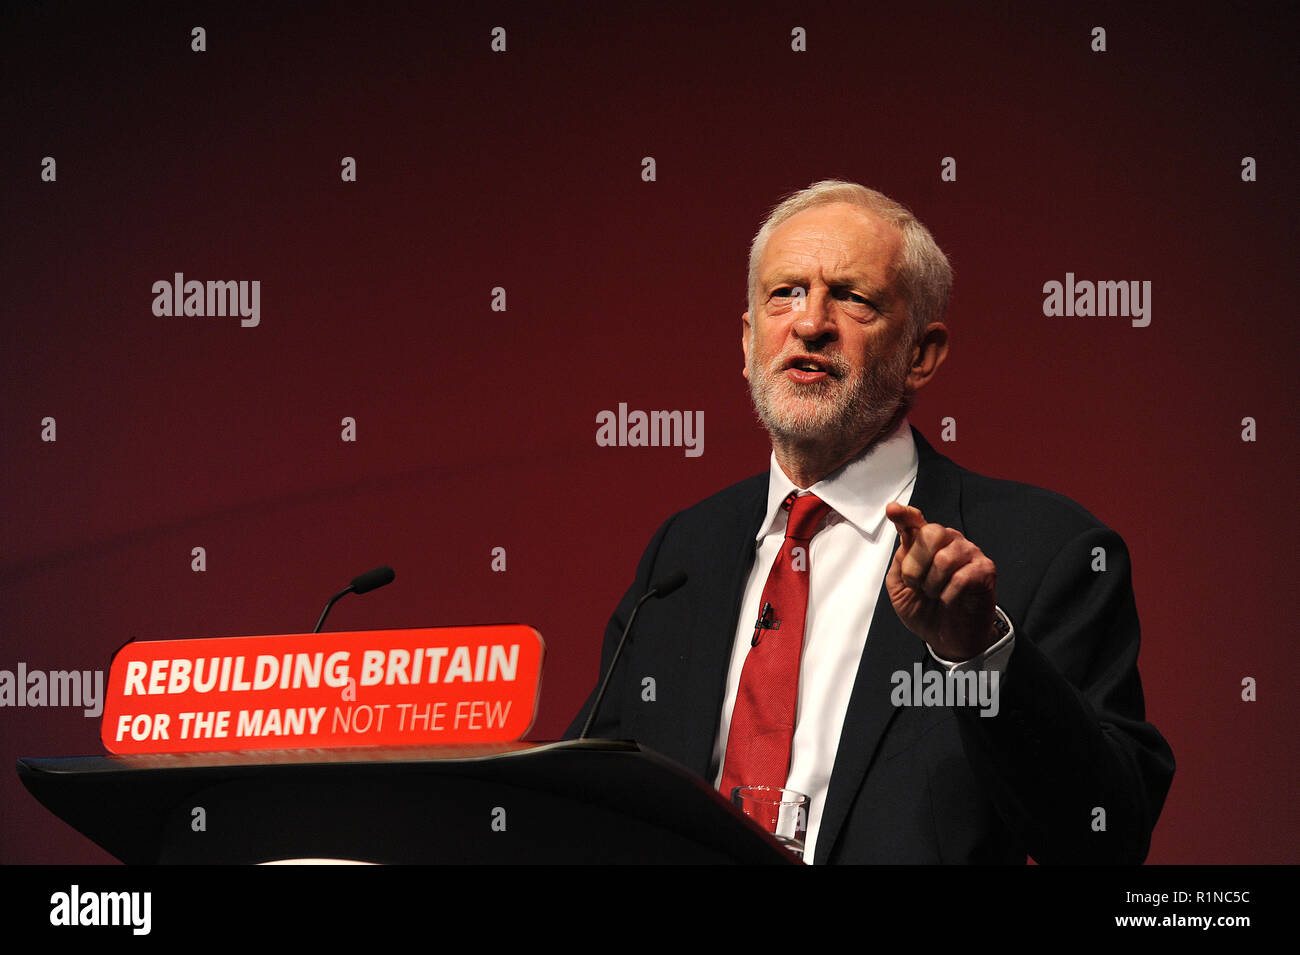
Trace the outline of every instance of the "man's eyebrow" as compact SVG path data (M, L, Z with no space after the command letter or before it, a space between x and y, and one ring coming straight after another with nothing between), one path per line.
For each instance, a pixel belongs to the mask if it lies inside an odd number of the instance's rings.
M878 306L892 306L899 297L888 288L861 280L842 278L833 278L827 285L833 290L843 290L858 289L859 293ZM760 281L759 287L769 291L779 286L786 285L806 286L808 282L806 274L795 270L780 270L772 273Z
M833 289L859 289L866 296L875 299L885 300L893 297L889 289L860 279L844 278L835 278L828 282L828 286ZM792 270L780 270L772 273L760 280L760 287L772 287L784 284L807 284L808 280L805 273Z
M806 284L807 280L806 276L801 273L793 271L780 271L769 275L760 280L763 287L771 287L783 284Z

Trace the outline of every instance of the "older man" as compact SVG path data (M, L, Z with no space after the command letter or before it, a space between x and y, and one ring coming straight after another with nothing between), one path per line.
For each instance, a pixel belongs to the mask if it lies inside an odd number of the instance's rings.
M973 475L936 452L905 420L917 392L933 378L947 355L946 307L952 270L927 230L897 202L856 184L827 180L794 194L771 211L750 248L749 307L742 317L743 372L773 448L769 470L671 517L654 536L606 633L603 671L635 601L663 576L684 570L686 586L645 606L594 723L593 735L630 738L677 760L729 794L734 785L785 785L810 796L806 858L821 862L1092 862L1141 862L1173 774L1173 753L1145 717L1137 660L1139 630L1124 542L1080 507L1049 491ZM953 699L950 672L970 671L986 695Z

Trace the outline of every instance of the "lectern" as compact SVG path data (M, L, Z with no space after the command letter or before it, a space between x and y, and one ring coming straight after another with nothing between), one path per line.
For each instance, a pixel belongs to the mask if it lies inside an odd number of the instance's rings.
M237 864L302 859L326 859L405 864L657 863L662 864L795 864L795 858L699 779L668 759L627 741L585 740L543 744L505 743L458 746L329 749L18 759L18 772L29 791L46 807L124 863Z

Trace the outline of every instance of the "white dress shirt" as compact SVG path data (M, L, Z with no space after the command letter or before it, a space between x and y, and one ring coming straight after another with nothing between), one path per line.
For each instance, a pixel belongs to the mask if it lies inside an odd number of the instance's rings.
M897 531L884 513L887 502L909 503L917 474L918 453L907 421L870 450L806 490L797 488L771 455L767 511L756 538L756 555L746 585L732 651L721 720L713 753L714 785L720 784L726 746L741 675L760 609L760 600L772 566L784 542L788 514L780 505L792 491L815 494L832 509L808 546L809 598L799 677L791 762L786 786L810 797L804 860L813 861L819 825L847 709L882 582L893 557ZM1013 643L1010 633L962 668L1004 669ZM957 664L934 657L949 668Z

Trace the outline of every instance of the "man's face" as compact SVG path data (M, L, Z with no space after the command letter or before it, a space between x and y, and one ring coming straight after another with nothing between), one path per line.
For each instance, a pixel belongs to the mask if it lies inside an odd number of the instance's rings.
M751 312L745 312L742 340L753 402L766 428L776 441L866 447L893 418L904 400L913 351L906 305L896 281L903 241L898 229L866 211L841 202L814 207L789 218L772 232L759 265Z

